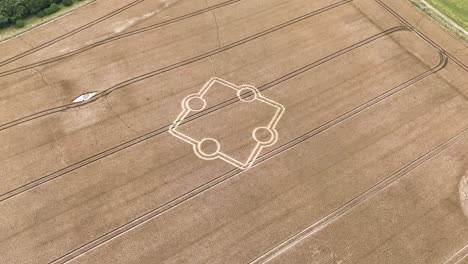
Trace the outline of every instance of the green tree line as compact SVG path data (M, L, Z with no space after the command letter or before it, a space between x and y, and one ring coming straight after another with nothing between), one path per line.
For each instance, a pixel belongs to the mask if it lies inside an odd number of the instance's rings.
M27 17L35 15L41 17L54 13L60 10L59 3L63 3L65 6L69 6L73 4L73 0L0 0L0 28L6 27L15 23L18 28L24 26L23 19Z

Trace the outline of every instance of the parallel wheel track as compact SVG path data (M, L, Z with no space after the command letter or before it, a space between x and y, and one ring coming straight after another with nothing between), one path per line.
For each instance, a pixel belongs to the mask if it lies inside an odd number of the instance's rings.
M136 0L122 7L111 12L106 15L88 23L73 30L57 37L40 45L9 58L0 62L0 67L6 65L22 58L33 53L52 45L60 41L78 33L95 25L126 10L146 0Z
M49 59L42 60L37 62L22 66L12 69L0 72L0 77L4 77L10 75L23 71L36 68L36 67L59 61L73 56L103 45L114 41L136 35L172 24L195 16L227 6L234 3L242 1L243 0L230 0L219 4L202 9L196 11L188 14L183 15L179 17L158 23L153 24L142 28L127 32L115 35L102 40L72 51L66 53ZM29 55L25 54L24 56Z

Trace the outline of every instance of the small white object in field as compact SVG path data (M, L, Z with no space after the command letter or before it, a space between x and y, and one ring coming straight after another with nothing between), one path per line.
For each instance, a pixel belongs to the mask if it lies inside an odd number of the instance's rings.
M94 92L89 92L91 93L86 93L79 96L72 101L73 103L77 103L89 100L90 99L96 95L98 93Z

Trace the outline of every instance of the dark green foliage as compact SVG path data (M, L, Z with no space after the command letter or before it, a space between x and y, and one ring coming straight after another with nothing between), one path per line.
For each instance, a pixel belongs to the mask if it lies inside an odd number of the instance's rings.
M48 15L52 14L60 10L60 5L59 7L56 3L52 3L49 7L44 10L44 14L47 15Z
M23 20L18 20L15 22L15 26L18 28L23 28L25 24Z
M27 0L26 2L25 0L25 5L28 10L30 15L35 14L36 14L40 11L48 7L53 2L50 0Z
M54 13L60 10L60 7L56 4L62 2L62 0L0 0L0 28L2 28L14 24L16 25L16 21L21 20L29 16L36 15L40 17ZM64 5L68 6L73 4L73 0L63 0Z
M13 20L15 21L23 18L28 15L26 7L23 5L17 5L14 10L14 14L11 16L11 20Z
M0 28L1 28L5 27L9 25L9 22L8 17L4 16L5 15L0 14Z
M69 6L73 5L73 0L64 0L61 2L65 5L63 6Z

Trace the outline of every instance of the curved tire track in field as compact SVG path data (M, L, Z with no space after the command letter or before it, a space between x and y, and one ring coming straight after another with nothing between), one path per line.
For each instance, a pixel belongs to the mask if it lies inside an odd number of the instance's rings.
M468 72L468 66L467 66L457 58L444 49L440 46L434 41L426 35L417 29L395 11L387 5L380 0L375 0L376 2L397 19L404 25L411 29L411 30L425 41L431 45L437 50L445 55L464 70Z

